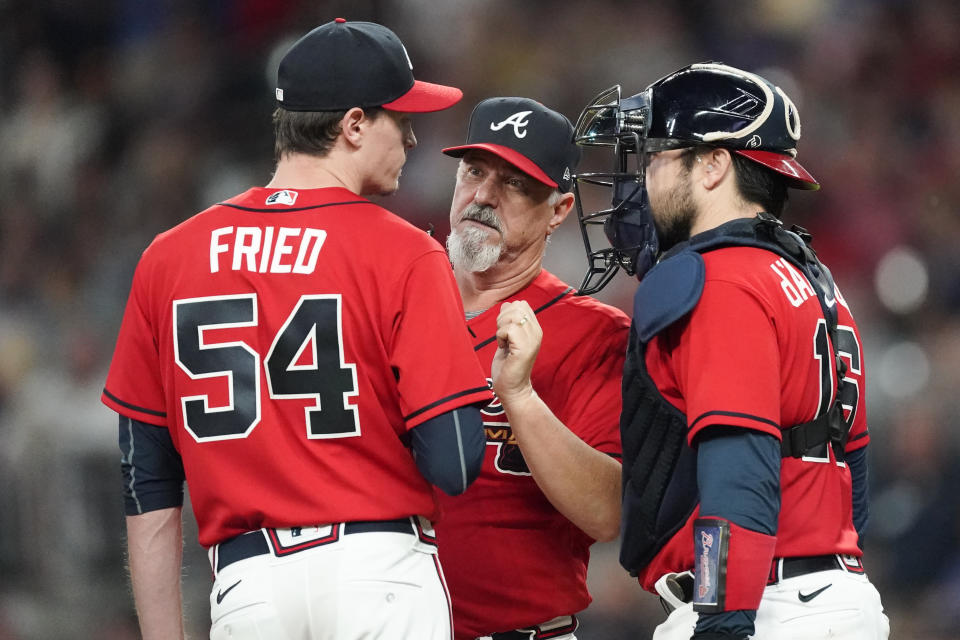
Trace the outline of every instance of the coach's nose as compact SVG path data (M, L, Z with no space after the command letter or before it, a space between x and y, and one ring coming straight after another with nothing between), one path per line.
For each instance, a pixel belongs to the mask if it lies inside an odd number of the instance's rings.
M490 172L478 186L473 199L476 204L493 208L497 208L499 201L499 178L494 172Z
M416 137L414 133L412 123L408 122L404 130L403 140L405 148L409 150L417 146L418 142Z

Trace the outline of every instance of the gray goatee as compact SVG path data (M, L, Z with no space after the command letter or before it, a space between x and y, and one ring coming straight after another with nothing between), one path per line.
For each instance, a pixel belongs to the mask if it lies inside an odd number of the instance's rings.
M452 229L446 241L447 250L451 261L455 266L471 272L484 272L494 266L500 258L505 247L502 237L503 226L501 222L491 207L486 207L471 203L463 212L460 220L473 220L489 226L501 233L501 238L499 243L492 245L487 242L488 233L482 229L471 225L462 230Z

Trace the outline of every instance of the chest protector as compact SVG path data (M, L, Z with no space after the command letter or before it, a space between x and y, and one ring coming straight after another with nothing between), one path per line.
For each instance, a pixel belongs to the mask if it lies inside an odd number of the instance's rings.
M633 324L622 383L623 403L620 425L623 453L623 489L621 565L635 577L691 516L699 501L696 479L696 450L686 445L687 418L661 396L647 371L644 358L647 342L692 310L701 296L705 280L703 253L724 247L741 246L761 248L783 257L807 277L819 300L834 348L838 385L842 385L847 368L836 351L837 310L834 283L830 272L818 259L809 244L811 236L797 226L788 231L777 218L763 212L755 218L734 220L672 248L642 280L636 293ZM830 441L838 460L842 460L849 426L844 419L837 392L837 401L825 412L811 421L782 429L781 456L799 458Z

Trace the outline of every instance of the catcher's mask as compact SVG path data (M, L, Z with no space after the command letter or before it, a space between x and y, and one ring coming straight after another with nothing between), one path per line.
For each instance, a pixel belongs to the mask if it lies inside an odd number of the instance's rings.
M718 63L704 63L687 66L658 80L636 95L621 99L619 84L602 92L584 108L575 127L574 138L578 145L612 147L615 162L612 172L578 173L574 183L578 216L589 265L579 292L589 295L602 289L621 268L640 279L655 262L660 249L645 187L645 171L650 153L706 145L726 148L783 176L790 188L819 189L819 184L795 159L801 126L797 109L783 91L758 75ZM586 184L611 188L612 207L586 213L580 189ZM589 232L592 225L602 225L610 247L594 248Z

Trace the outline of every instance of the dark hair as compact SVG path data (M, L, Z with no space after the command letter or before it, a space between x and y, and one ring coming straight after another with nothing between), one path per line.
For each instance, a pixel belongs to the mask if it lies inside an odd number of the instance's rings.
M730 152L737 178L737 187L744 200L761 205L764 211L780 218L784 210L788 198L787 181L783 176L735 152Z
M733 150L729 150L736 178L737 188L741 197L748 202L759 204L765 212L769 213L779 218L782 214L788 198L787 181L783 176L737 153ZM687 150L682 156L685 169L689 171L692 167L696 156L710 151L716 147L705 145L698 145Z
M341 128L340 123L347 111L293 111L278 107L274 112L272 118L275 137L274 155L277 162L286 154L299 153L321 157L327 155L339 135ZM380 107L364 108L364 113L371 119L376 119L384 109Z

